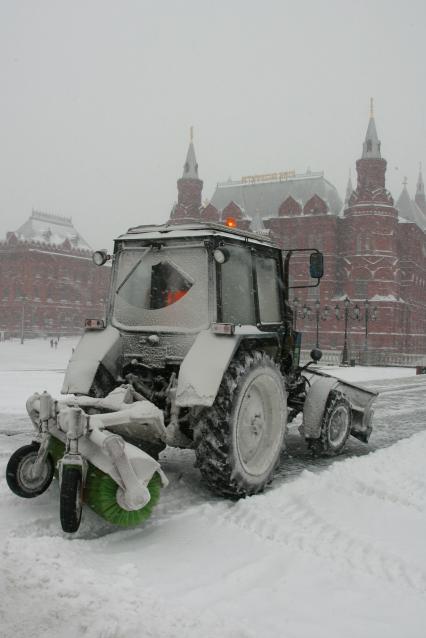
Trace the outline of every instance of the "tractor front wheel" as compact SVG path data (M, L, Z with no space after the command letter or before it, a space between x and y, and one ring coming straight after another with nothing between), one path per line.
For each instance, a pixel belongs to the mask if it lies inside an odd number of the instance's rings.
M256 350L242 353L233 360L224 376L213 406L202 411L194 430L196 463L209 487L216 493L233 498L238 498L260 492L271 479L283 448L287 414L286 394L283 379L278 367L266 353Z
M73 533L77 531L80 525L82 513L83 493L83 489L82 472L80 468L76 466L64 466L62 470L62 475L60 491L60 520L63 531L69 533Z
M53 478L54 472L54 468L52 459L50 455L47 456L41 471L38 475L34 476L33 472L34 464L37 458L40 443L34 442L17 449L8 461L6 472L6 478L9 488L17 495L24 498L33 498L42 494L49 486Z
M319 439L309 439L309 445L314 454L318 455L333 456L339 454L343 449L350 434L351 426L351 410L349 402L340 391L332 390L329 395L324 412L321 427L321 433Z

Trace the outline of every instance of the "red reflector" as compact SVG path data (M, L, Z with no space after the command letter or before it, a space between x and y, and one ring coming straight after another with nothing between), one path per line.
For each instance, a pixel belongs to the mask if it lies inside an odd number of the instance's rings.
M222 323L215 323L213 324L212 325L212 331L216 334L232 335L235 331L235 326L234 324Z
M84 325L86 329L91 330L101 330L105 328L105 325L104 320L100 319L85 319L85 323Z

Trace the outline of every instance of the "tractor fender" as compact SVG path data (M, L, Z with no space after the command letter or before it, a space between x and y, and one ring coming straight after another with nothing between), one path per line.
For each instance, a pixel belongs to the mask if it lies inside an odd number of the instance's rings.
M98 331L86 331L79 341L66 369L63 385L61 391L62 394L80 394L89 395L94 380L99 367L102 364L107 371L114 377L118 374L118 364L121 351L120 334L118 330L109 324L104 330Z
M339 384L339 380L331 377L323 377L315 380L309 390L305 402L303 412L303 430L305 438L318 438L321 433L321 424L325 408L330 391L336 388Z
M230 362L242 339L241 335L219 335L212 333L209 329L199 333L181 365L178 378L176 397L176 404L180 407L211 406L215 399L224 374L228 367Z

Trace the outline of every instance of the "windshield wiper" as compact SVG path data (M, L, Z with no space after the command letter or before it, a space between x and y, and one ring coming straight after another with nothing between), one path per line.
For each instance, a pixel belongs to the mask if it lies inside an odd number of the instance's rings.
M115 294L118 294L121 289L131 276L140 264L142 261L151 250L153 246L149 246L149 247L145 249L141 257L136 263L133 268L132 268L118 287L115 292Z

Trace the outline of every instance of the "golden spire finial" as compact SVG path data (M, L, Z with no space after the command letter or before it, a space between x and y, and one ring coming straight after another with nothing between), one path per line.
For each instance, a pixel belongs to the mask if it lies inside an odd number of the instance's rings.
M192 144L193 140L193 131L194 127L192 125L190 128L190 141Z
M370 118L373 118L374 116L374 100L372 96L370 99Z

